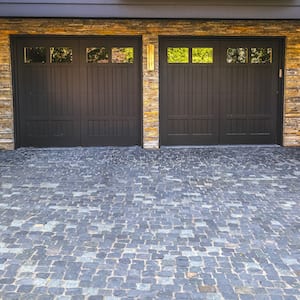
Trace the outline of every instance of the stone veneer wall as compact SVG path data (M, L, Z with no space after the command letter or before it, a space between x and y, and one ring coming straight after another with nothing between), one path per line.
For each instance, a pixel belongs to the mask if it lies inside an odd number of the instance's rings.
M30 34L49 35L141 35L143 42L143 100L143 147L148 148L159 148L159 77L158 40L160 35L183 35L206 36L275 36L286 37L285 62L284 116L283 133L283 146L300 146L300 21L214 21L192 20L115 20L93 19L23 19L11 18L9 19L0 19L0 149L14 149L14 135L13 94L10 51L10 35L26 35ZM146 67L147 43L155 44L155 71L148 71Z

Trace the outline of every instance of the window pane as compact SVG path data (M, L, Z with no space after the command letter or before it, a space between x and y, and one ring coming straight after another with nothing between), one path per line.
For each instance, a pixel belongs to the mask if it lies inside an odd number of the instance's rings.
M246 48L228 48L227 51L227 60L226 58L227 63L232 63L236 64L243 63L241 64L248 63L248 49Z
M259 64L272 63L272 48L251 48L251 52L250 57L251 63L255 64Z
M133 63L134 61L134 48L130 47L123 48L115 47L116 48L112 48L112 63Z
M213 48L192 48L192 63L213 63Z
M167 59L168 63L189 63L189 48L167 48Z
M71 63L72 61L72 48L64 47L51 47L50 50L50 62L53 63Z
M46 63L46 48L44 47L25 47L24 50L24 63Z
M86 61L89 63L108 63L108 51L106 48L102 47L100 48L86 48Z

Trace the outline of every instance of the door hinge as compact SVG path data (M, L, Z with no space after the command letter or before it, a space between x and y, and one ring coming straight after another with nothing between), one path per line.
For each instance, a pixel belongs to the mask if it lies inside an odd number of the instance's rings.
M279 78L283 78L283 69L280 68L279 71Z

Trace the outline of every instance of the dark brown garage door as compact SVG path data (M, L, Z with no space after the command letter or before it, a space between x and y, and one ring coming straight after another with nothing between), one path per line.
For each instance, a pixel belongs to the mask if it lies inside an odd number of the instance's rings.
M280 143L281 112L279 69L280 41L275 39L225 39L161 38L160 46L160 133L162 145L190 145L213 144L273 144Z
M18 146L35 146L40 147L61 146L141 145L141 116L140 59L140 39L133 37L115 37L72 38L50 37L30 38L15 38L14 56L16 61L15 70L15 75L17 123L17 140Z

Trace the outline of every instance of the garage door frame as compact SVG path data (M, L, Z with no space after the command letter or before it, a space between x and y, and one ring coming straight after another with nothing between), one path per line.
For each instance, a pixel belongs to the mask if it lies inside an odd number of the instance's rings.
M164 51L165 43L168 41L189 41L187 40L196 41L240 41L246 40L249 41L263 41L267 40L274 41L278 43L278 65L280 70L281 76L278 74L279 77L278 82L277 110L276 123L276 144L283 145L283 123L284 101L284 87L285 45L285 37L279 36L266 37L258 36L260 37L254 36L195 36L176 36L160 35L159 38L159 54L160 64L159 81L161 88L165 81L163 79L164 73L162 70L162 60L165 60L166 58ZM172 144L165 143L162 138L163 134L163 130L166 130L161 126L164 122L164 114L167 113L165 108L162 90L160 87L159 97L160 109L160 129L159 127L160 134L160 138L159 142L160 146L167 145L171 146ZM179 146L189 146L186 144L178 145Z
M142 146L143 136L143 120L142 89L142 35L130 35L126 36L112 35L87 35L83 36L73 35L49 35L47 34L31 35L26 34L26 35L10 35L11 57L11 65L13 93L14 126L14 130L15 148L22 147L21 138L21 125L20 118L21 114L20 109L20 97L18 89L19 84L18 79L18 73L17 46L19 40L26 39L39 39L37 38L46 39L69 39L79 40L98 39L111 39L111 40L119 38L123 40L127 38L132 39L136 39L137 43L138 51L138 55L135 55L135 60L137 64L138 74L137 73L138 80L137 84L138 88L138 119L139 125L138 132L139 130L138 142L138 146ZM80 145L73 145L76 146L82 146ZM89 146L95 146L94 144Z

